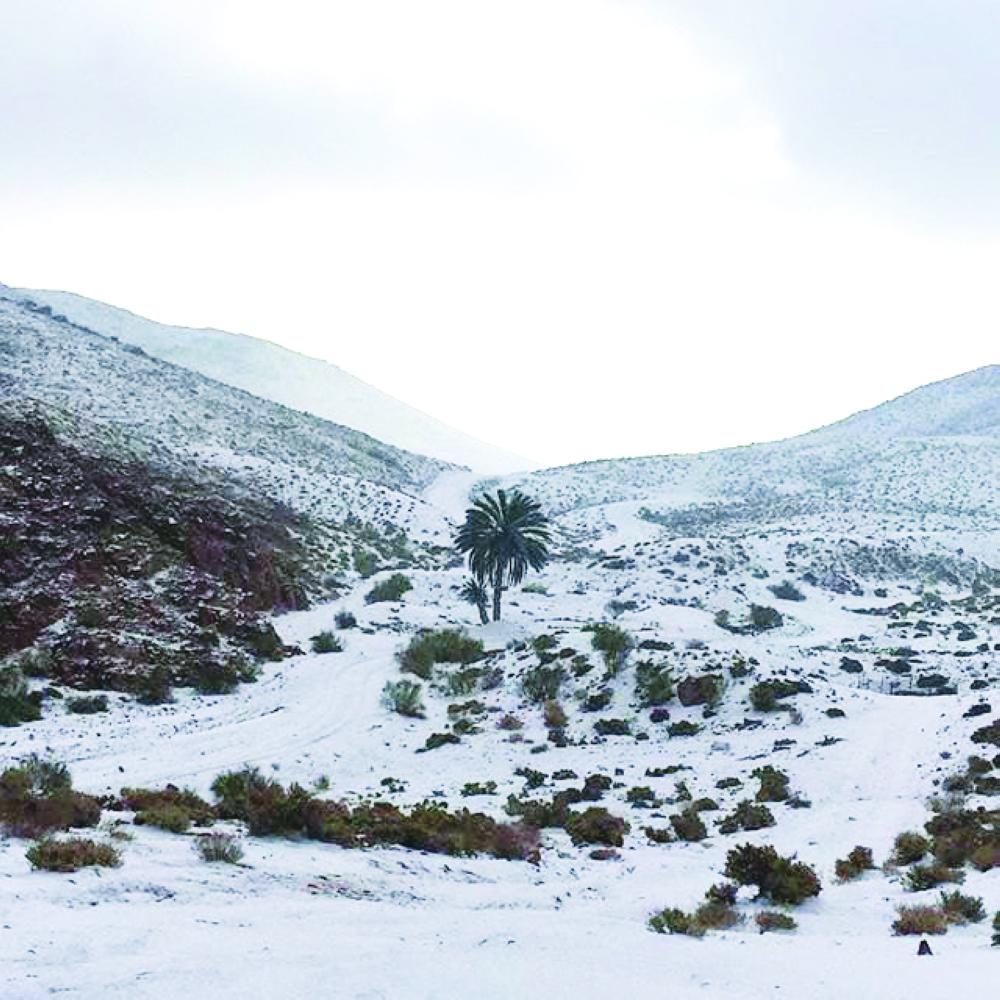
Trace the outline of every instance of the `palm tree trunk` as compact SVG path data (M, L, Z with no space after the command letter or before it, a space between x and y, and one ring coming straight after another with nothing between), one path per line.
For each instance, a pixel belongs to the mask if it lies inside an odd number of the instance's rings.
M493 583L493 620L498 622L501 618L501 609L502 581L502 577L499 573Z
M485 598L477 604L482 626L489 623L489 618L486 601Z

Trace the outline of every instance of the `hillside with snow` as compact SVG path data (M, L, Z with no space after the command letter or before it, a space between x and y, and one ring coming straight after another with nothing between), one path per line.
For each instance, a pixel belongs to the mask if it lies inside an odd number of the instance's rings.
M989 925L1000 908L1000 367L981 368L792 440L698 455L609 460L487 481L266 402L14 302L0 302L0 418L7 419L0 488L25 514L0 552L5 588L61 580L59 615L6 648L4 696L38 713L2 734L0 766L13 767L33 751L66 764L80 793L100 797L85 825L55 837L88 836L118 852L118 864L62 874L32 869L21 834L0 844L0 873L9 900L0 947L9 996L272 997L680 997L919 1000L986 993L998 966ZM109 581L86 574L87 521L72 519L75 544L56 571L39 572L76 490L88 511L106 502L97 473L79 482L68 471L87 462L68 447L142 461L120 521L92 531L96 549L112 559L119 545L162 561L184 651L239 652L248 668L219 694L215 667L187 677L174 658L169 689L153 699L80 663L79 650L101 648L111 633L127 648L130 610L158 592L118 574L111 621L93 615L93 594ZM503 621L483 625L460 591L467 572L447 545L473 491L501 483L536 496L552 520L552 560L504 595ZM222 484L234 491L234 507L210 508L224 538L255 528L280 558L312 559L307 572L336 577L310 604L268 616L277 657L258 657L229 617L250 612L245 593L273 580L251 567L216 598L179 602L176 580L217 587L227 571L162 531L170 518L201 539L202 498ZM0 780L0 811L23 818L22 773ZM137 677L154 667L148 634L140 651L120 653ZM212 844L239 848L229 862L204 860ZM932 941L933 959L916 957L922 938ZM786 859L765 870L766 846ZM78 710L82 693L103 706Z
M534 463L473 438L396 399L329 363L291 351L268 341L212 329L192 329L161 324L116 307L67 292L7 288L6 295L43 305L84 327L143 349L146 353L260 397L354 429L402 449L472 468L481 474L502 473L530 467Z

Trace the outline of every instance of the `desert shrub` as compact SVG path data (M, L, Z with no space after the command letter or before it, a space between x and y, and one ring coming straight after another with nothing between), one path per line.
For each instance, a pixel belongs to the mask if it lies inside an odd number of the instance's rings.
M623 845L624 835L630 828L626 821L609 813L604 807L592 806L578 813L570 813L566 820L565 827L575 845L588 844L602 844L618 848Z
M44 838L33 843L26 852L26 857L34 869L70 873L85 867L118 867L121 863L121 856L119 851L111 845L99 843L87 838L70 838L62 840Z
M396 713L410 718L422 718L424 714L424 708L421 696L422 689L420 684L406 679L395 681L390 681L385 684L382 692L381 699L383 706Z
M65 703L68 711L74 714L93 714L102 713L108 711L108 701L106 695L97 695L95 696L83 696L68 698Z
M613 693L609 688L604 688L587 696L581 706L582 711L587 712L594 712L601 711L609 706L613 698Z
M892 862L898 865L910 865L923 859L931 851L931 843L927 838L915 831L904 831L896 836L891 857Z
M784 623L781 615L776 609L766 606L751 604L749 616L749 625L752 631L757 632L773 629L779 627Z
M212 832L200 835L195 839L194 848L203 861L211 863L220 863L237 864L242 860L244 853L242 845L238 837L234 834L222 832Z
M19 764L4 770L0 776L0 827L10 836L36 838L52 832L78 827L95 827L100 819L101 807L98 799L73 790L68 770L63 764L44 760L33 754Z
M800 602L805 600L805 596L790 582L786 580L779 584L774 584L768 585L768 590L777 598L781 600Z
M690 842L696 842L705 839L708 834L707 828L698 813L692 810L686 810L681 813L670 815L669 820L679 840Z
M603 718L596 721L594 727L596 733L601 736L622 736L629 735L631 731L631 726L629 720L617 718Z
M651 843L664 844L673 842L674 837L671 831L665 828L657 828L650 826L645 826L643 831Z
M682 705L686 707L701 705L706 705L710 708L714 708L721 699L725 687L722 675L716 674L705 674L697 676L687 676L677 684L677 696Z
M735 884L722 882L714 884L706 891L705 896L706 900L710 902L714 902L732 906L736 905L738 888Z
M728 929L740 923L741 917L732 904L718 900L709 899L698 907L693 914L694 924L703 930L715 930Z
M704 929L698 926L693 916L677 908L666 908L650 918L648 924L651 930L662 934L667 933L698 937L704 936Z
M601 654L608 674L612 676L616 675L624 665L629 653L634 647L634 640L628 632L616 625L607 623L599 623L588 627L592 634L591 639L592 648Z
M1000 718L988 725L977 729L971 736L972 742L985 745L991 745L996 747L1000 747Z
M151 825L176 833L183 833L192 825L210 825L215 817L214 808L189 789L181 789L169 784L165 788L158 790L139 788L122 788L119 802L121 807L134 811L136 825Z
M542 595L547 595L548 591L545 585L535 582L529 582L522 585L521 589L523 593Z
M430 734L426 739L423 751L430 751L448 745L458 744L460 741L460 737L454 733L440 732Z
M400 667L404 672L412 673L424 679L429 679L434 665L440 663L468 665L482 658L484 650L482 642L457 629L436 629L422 632L412 638L406 648L397 654Z
M995 914L992 923L992 927L993 933L991 942L993 946L1000 946L1000 909Z
M765 910L757 913L753 919L761 934L776 931L790 931L797 929L797 923L791 915L779 911Z
M681 720L672 724L666 729L670 737L682 737L695 735L699 732L701 727L696 723L686 720Z
M375 585L365 596L365 604L399 601L403 595L412 589L412 583L406 575L399 573L394 573L389 577Z
M317 799L304 789L294 784L286 790L276 782L265 778L254 767L218 776L212 787L219 800L217 811L222 818L242 819L254 835L304 836L350 848L393 844L418 850L455 855L485 853L504 859L537 860L539 849L537 830L522 824L501 824L482 814L461 810L451 813L443 805L425 802L415 806L407 813L387 802L364 802L352 807L343 802Z
M627 802L635 806L646 808L652 807L657 801L654 791L648 786L634 786L627 790L625 798Z
M947 921L941 908L936 906L918 905L916 906L898 906L896 918L892 925L893 933L897 935L939 935L947 932Z
M311 647L313 652L318 654L335 653L343 652L343 645L339 638L331 631L325 630L311 637Z
M154 705L170 703L174 700L170 670L161 665L157 665L133 679L131 686L131 690L139 702L146 705Z
M808 898L820 894L821 883L813 868L805 863L779 855L773 847L745 844L729 850L724 875L741 885L753 885L757 887L759 896L781 904L798 905Z
M979 860L985 855L1000 853L1000 810L965 809L959 804L947 799L931 803L936 813L925 825L925 830L931 837L933 853L938 862L951 866L961 866L975 855Z
M981 922L986 919L986 912L984 904L981 898L963 894L956 889L949 893L943 891L940 895L940 907L948 923L962 925Z
M780 802L788 800L790 794L789 789L789 779L786 774L770 765L764 765L753 770L750 776L759 780L760 786L755 797L757 802Z
M612 779L606 775L598 774L592 774L585 777L583 786L580 794L582 799L586 801L597 801L601 799L604 793L612 787Z
M565 677L565 669L559 665L545 665L539 664L525 671L522 680L522 692L528 701L535 704L541 704L558 698L559 692Z
M726 835L741 831L752 831L774 826L775 820L773 815L766 805L760 804L744 799L737 804L732 812L718 823L719 832Z
M194 687L200 694L209 695L228 694L235 690L241 679L241 663L233 658L223 661L209 660L198 665L194 681Z
M524 724L522 720L513 714L507 713L499 718L497 722L497 728L506 731L517 731L522 729Z
M661 705L672 700L675 695L674 682L672 672L669 666L645 661L637 664L635 674L635 694L637 703L641 707L649 707Z
M293 784L287 791L277 782L264 776L257 768L248 766L239 770L220 774L210 787L218 800L216 811L220 818L243 820L252 835L290 835L301 834L307 826L313 796L299 785Z
M468 797L484 795L495 795L497 788L497 783L493 781L485 782L469 782L465 783L460 793L464 797Z
M950 867L938 861L915 865L903 876L903 885L909 891L922 891L936 887L946 883L961 883L964 879L964 873L959 869Z
M749 693L749 700L751 705L755 710L763 712L771 712L781 710L787 710L788 706L782 705L780 700L802 692L799 682L786 681L779 679L773 679L759 682L753 685Z
M543 712L546 727L552 729L560 729L566 725L568 720L565 710L557 700L552 699L545 702Z
M838 859L835 863L835 875L838 881L845 882L858 878L866 871L871 870L875 867L871 849L864 846L858 845L851 850L845 859Z
M731 904L717 900L709 899L690 914L676 908L667 908L649 919L649 928L657 932L702 937L707 930L725 929L740 923L741 917Z
M334 617L334 622L337 629L344 630L352 629L357 627L357 618L353 613L345 611L338 611Z
M0 726L13 727L25 722L38 721L41 717L41 693L31 691L22 671L16 666L8 666L0 669Z

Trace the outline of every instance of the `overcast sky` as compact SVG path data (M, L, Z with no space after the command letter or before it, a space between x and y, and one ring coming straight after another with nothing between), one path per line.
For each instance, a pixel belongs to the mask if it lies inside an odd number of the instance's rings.
M284 0L0 0L0 282L79 292L166 322L247 332L327 360L483 439L547 463L621 455L697 450L789 436L925 383L1000 360L997 290L1000 286L1000 5L992 0L542 0L487 2Z

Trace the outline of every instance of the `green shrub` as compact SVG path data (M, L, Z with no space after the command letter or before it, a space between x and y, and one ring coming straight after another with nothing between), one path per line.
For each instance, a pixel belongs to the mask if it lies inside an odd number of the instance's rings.
M897 919L892 924L893 933L897 935L939 935L947 932L947 921L943 912L940 907L935 906L917 905L919 906L897 906Z
M904 875L903 884L908 891L922 891L948 883L961 883L964 879L964 873L959 869L953 868L936 861L915 865Z
M393 575L377 584L365 595L365 604L371 604L385 602L399 601L403 595L412 589L412 583L406 575L399 573L394 573Z
M765 910L757 913L754 920L761 934L776 931L791 931L797 929L797 923L791 915L779 911Z
M636 669L635 692L636 700L639 707L651 707L663 704L672 700L675 696L674 680L670 667L666 665L658 665L647 661L637 663Z
M325 630L311 637L311 647L313 652L318 654L335 653L343 652L343 644L335 634L331 631Z
M596 721L594 727L596 733L601 736L623 736L630 735L631 729L630 723L627 719L613 718L603 718Z
M728 851L724 875L741 885L753 885L757 887L759 896L780 904L798 905L808 898L819 894L821 890L820 880L811 866L780 855L770 845L760 847L750 844L745 844Z
M664 844L673 842L674 838L670 830L663 828L657 828L650 826L645 826L643 831L651 843Z
M801 687L798 682L786 681L779 679L773 679L755 683L749 693L749 700L751 705L755 710L763 712L771 712L781 710L787 710L788 706L781 704L781 700L801 692Z
M0 668L0 726L13 727L25 722L38 721L41 717L41 692L31 692L28 684L20 669L15 666Z
M648 924L651 930L661 934L666 933L697 937L704 936L704 928L700 927L692 916L677 908L666 908L650 918Z
M779 584L772 584L768 586L768 590L777 598L781 600L800 602L805 600L805 596L790 582L786 580Z
M132 681L131 689L137 699L141 704L150 705L167 704L174 700L171 675L169 670L161 664L138 676Z
M992 937L992 946L1000 946L1000 909L995 914L992 923L992 928L993 932Z
M421 696L422 689L420 684L406 679L395 681L388 681L383 688L381 699L383 706L396 713L406 717L419 718L424 717L424 707Z
M98 843L88 838L71 838L63 840L44 838L33 843L26 852L26 857L34 869L70 873L85 867L118 867L121 863L121 855L112 845Z
M460 737L454 733L440 732L431 734L425 739L424 751L430 751L447 745L451 745L460 743Z
M194 848L203 861L211 863L220 863L237 864L242 860L244 853L242 845L238 837L231 833L219 832L212 832L199 835L195 841Z
M963 894L955 890L949 893L944 892L940 893L940 907L948 923L962 925L981 922L986 919L986 912L984 904L981 898Z
M630 826L622 819L611 814L603 807L592 806L579 813L570 813L565 823L565 827L575 845L588 844L602 844L614 847L623 846L624 835Z
M352 629L357 627L357 618L353 613L346 611L338 611L334 617L334 622L337 629L344 630Z
M215 810L191 790L168 785L163 789L125 788L121 790L120 805L135 812L135 824L140 825L151 825L176 833L183 833L193 824L201 826L211 824L215 818Z
M464 797L468 797L486 795L495 795L497 788L497 783L493 781L485 782L468 782L464 784L460 794Z
M838 881L845 882L858 878L866 871L875 869L871 848L859 845L851 850L845 859L838 859L835 864L835 875Z
M685 810L684 812L669 816L670 822L678 838L683 841L692 842L700 841L706 838L708 834L707 828L698 813L692 810Z
M680 720L667 727L668 734L672 737L683 737L696 735L700 730L701 727L697 724L688 720Z
M483 643L461 630L451 629L440 629L421 632L412 638L406 648L397 654L401 670L414 674L426 680L430 678L434 665L440 663L468 665L482 658L484 653Z
M930 852L931 844L929 840L918 832L910 831L904 831L895 838L891 860L898 865L909 865L921 860Z
M770 765L764 765L753 770L750 776L759 780L760 786L755 797L757 802L780 802L788 800L790 795L789 788L789 779L786 774Z
M773 815L766 805L755 803L745 799L738 803L731 814L723 818L718 824L719 832L726 835L741 831L752 831L774 826L775 820Z
M95 827L100 820L101 808L99 799L73 791L68 770L63 764L44 760L32 754L19 764L4 770L0 776L0 827L10 836L37 838L52 832L78 827Z
M590 626L592 648L601 654L608 674L612 676L617 675L624 665L629 653L634 647L634 640L628 632L616 625L607 623L599 623Z
M243 672L247 664L236 658L230 658L224 661L209 660L199 665L196 673L194 686L198 693L205 695L218 695L231 693L237 688L241 680L247 679Z
M539 664L525 671L522 680L522 691L526 699L531 703L538 704L557 699L562 684L565 678L565 669L559 665L543 665Z
M87 696L73 697L66 700L66 707L69 712L75 714L93 714L102 713L108 711L108 701L106 695L99 695L95 696Z

